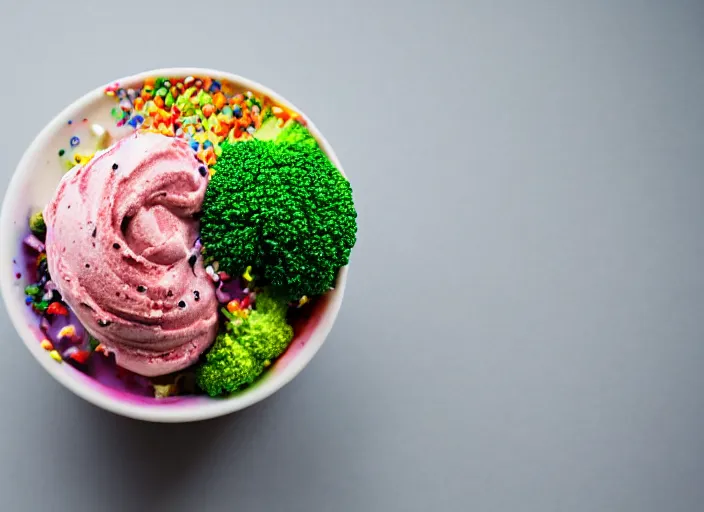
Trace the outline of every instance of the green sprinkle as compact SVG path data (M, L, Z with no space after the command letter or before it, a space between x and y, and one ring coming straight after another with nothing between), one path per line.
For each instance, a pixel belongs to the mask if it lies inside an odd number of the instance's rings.
M58 152L58 156L61 157L65 154L65 150L64 149L60 149Z
M168 92L165 98L165 106L170 108L171 107L173 106L174 102L175 101L171 92Z
M40 291L41 291L38 285L30 285L24 288L25 295L32 297L39 295Z
M45 312L49 306L49 302L47 301L42 301L35 304L34 303L34 307L37 311L41 312Z
M211 96L201 89L198 94L198 103L199 103L201 107L207 104L212 104L212 100Z

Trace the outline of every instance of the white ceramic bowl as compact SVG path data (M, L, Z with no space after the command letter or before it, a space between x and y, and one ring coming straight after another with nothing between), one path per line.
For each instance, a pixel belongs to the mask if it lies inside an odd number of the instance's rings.
M28 233L27 220L32 212L42 209L49 201L64 172L57 156L59 149L68 147L68 141L78 127L74 124L87 119L87 124L100 124L119 136L121 130L126 134L129 128L116 129L110 112L117 102L103 93L107 84L84 95L59 114L42 130L26 151L15 171L6 193L0 217L0 285L8 313L17 331L30 352L55 379L77 395L102 408L127 417L155 422L189 422L221 416L244 408L268 397L289 382L308 364L325 340L332 327L342 302L347 276L347 267L340 270L336 288L318 302L312 315L303 328L299 330L288 349L255 385L230 397L213 399L205 396L192 396L157 399L136 396L107 387L68 365L55 362L40 346L41 334L38 328L38 319L25 304L24 287L29 284L23 277L16 278L22 240ZM270 89L243 77L215 70L192 68L169 68L150 71L116 81L123 87L138 87L146 78L162 76L172 77L207 76L270 98L276 103L299 113L299 109ZM342 167L332 148L310 120L305 117L309 129L329 157L342 173Z

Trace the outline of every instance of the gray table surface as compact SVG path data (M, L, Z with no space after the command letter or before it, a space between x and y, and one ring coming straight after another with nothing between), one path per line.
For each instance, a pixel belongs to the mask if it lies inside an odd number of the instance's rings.
M0 97L2 101L0 180L4 189L24 149L45 123L74 98L110 79L159 66L192 65L227 69L267 84L299 105L331 140L353 184L359 213L359 232L344 306L327 344L300 377L268 401L229 417L197 424L163 426L124 419L91 406L59 386L33 360L0 310L3 351L0 365L0 511L469 511L701 511L704 501L704 310L703 162L704 158L704 4L696 1L414 1L144 2L0 0Z

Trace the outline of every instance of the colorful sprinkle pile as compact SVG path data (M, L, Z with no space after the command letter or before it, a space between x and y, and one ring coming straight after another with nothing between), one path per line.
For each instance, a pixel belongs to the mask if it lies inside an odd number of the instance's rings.
M233 142L250 138L266 118L273 115L285 122L289 119L299 117L296 113L271 105L269 98L256 96L250 91L237 93L232 86L207 77L201 78L189 76L185 78L171 78L163 77L146 79L140 89L122 88L118 82L107 87L104 92L120 102L111 112L119 127L125 125L187 140L199 159L208 166L212 166L221 152L221 144L226 141Z

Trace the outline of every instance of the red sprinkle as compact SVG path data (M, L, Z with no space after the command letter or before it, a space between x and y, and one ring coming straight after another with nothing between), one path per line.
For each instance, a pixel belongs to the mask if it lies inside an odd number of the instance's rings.
M22 276L22 274L20 273L16 273L15 275L16 279L20 279Z
M47 314L57 315L68 316L68 312L67 308L62 305L61 303L57 302L52 302L48 307L46 311Z
M250 300L249 296L247 296L243 298L240 304L240 308L242 309L245 309L249 307L250 305Z
M223 281L229 281L231 278L231 276L225 272L223 271L218 272L218 274L219 278Z
M90 352L86 351L78 351L71 354L70 357L72 359L80 364L85 364L88 359L90 355Z

